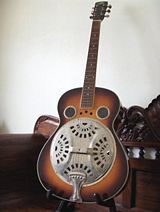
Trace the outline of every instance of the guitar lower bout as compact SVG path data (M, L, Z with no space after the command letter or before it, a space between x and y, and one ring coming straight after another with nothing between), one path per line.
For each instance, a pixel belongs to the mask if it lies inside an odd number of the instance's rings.
M40 154L37 167L40 181L46 190L53 190L55 196L69 201L84 202L95 202L93 194L98 192L104 200L108 199L113 197L119 193L125 185L128 175L129 170L128 165L128 159L124 150L116 135L113 127L114 121L119 111L119 100L114 93L106 89L100 88L96 88L95 93L95 106L92 108L78 108L81 98L82 87L67 92L59 99L58 109L60 117L60 125L55 134L54 133L45 145ZM97 108L107 108L107 114L105 118L98 117ZM77 112L71 117L67 117L66 110L71 107Z

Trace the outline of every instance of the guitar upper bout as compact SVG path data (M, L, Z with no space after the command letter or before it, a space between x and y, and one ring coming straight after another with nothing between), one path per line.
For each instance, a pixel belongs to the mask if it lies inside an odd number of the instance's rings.
M82 88L77 88L66 92L60 99L58 105L58 110L61 122L62 125L67 122L73 119L78 118L87 117L99 120L101 122L111 128L114 121L114 120L119 112L120 104L119 99L115 93L109 90L102 88L96 88L95 90L94 101L94 105L91 107L82 108L81 105L81 98Z

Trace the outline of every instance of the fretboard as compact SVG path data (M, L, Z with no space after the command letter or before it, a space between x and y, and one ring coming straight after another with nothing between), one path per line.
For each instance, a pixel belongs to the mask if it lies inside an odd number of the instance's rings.
M92 108L94 105L95 87L96 79L96 73L97 63L98 53L99 41L100 29L101 21L93 21L92 25L90 41L89 46L87 62L86 67L84 82L82 90L81 104L81 108Z

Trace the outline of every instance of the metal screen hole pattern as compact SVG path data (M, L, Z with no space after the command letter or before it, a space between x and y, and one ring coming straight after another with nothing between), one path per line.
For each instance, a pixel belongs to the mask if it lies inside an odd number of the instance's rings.
M77 118L79 119L74 119L70 121L65 124L58 130L53 138L50 151L50 157L52 166L55 171L60 178L64 181L70 184L70 175L74 173L80 173L78 174L84 173L86 177L85 178L85 185L92 183L94 183L105 175L109 170L114 162L116 153L116 149L114 137L110 131L107 127L97 120L89 118Z

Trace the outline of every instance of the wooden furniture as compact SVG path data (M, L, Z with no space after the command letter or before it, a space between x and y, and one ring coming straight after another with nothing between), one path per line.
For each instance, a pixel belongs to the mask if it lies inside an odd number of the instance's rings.
M128 153L130 160L130 175L126 187L120 195L115 198L116 204L118 211L127 212L131 211L142 212L157 212L160 208L160 203L159 199L160 193L160 114L160 96L159 96L151 102L147 108L142 108L138 106L134 106L128 109L122 108L116 121L115 126L117 133ZM46 193L38 181L36 171L36 163L39 152L49 136L55 131L59 121L58 119L52 116L41 116L37 121L34 128L34 133L28 134L1 134L0 137L0 211L7 212L44 212L55 211L59 204L59 201L55 200L54 202L46 199ZM102 206L94 204L91 205L77 204L75 206L75 211L81 211L85 212L90 211L101 212L108 210Z
M117 205L119 202L120 208L123 212L134 211L138 212L143 211L155 211L155 212L160 210L160 168L159 170L160 164L160 96L159 96L151 102L148 107L144 109L138 106L134 106L128 109L122 108L117 121L117 133L126 149L128 153L130 160L130 176L126 188L120 195L117 199Z

